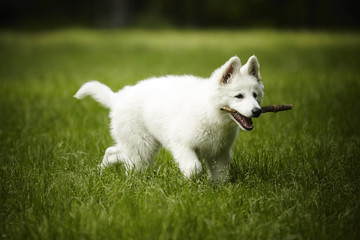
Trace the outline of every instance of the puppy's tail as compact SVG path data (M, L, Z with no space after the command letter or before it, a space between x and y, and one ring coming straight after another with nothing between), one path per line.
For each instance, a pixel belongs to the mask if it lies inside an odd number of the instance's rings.
M97 81L91 81L82 85L81 87L74 96L74 97L78 99L82 99L89 95L93 97L94 101L95 100L107 108L111 108L115 94L114 93L109 87Z

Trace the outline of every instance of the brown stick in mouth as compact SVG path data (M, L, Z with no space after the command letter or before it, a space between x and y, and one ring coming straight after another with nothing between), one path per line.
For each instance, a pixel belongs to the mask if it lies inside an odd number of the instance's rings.
M260 109L262 109L262 113L273 112L275 113L280 111L284 111L291 110L292 108L292 104L286 104L284 105L275 105L265 106ZM238 112L234 109L233 109L226 107L221 107L220 110L228 112L234 114Z
M226 107L221 107L220 110L225 111L229 113L230 113L234 114L238 112L234 109L233 109Z
M260 109L262 109L262 113L270 112L274 112L275 113L280 111L284 111L291 110L292 108L292 104L287 104L283 105L277 105L265 106Z

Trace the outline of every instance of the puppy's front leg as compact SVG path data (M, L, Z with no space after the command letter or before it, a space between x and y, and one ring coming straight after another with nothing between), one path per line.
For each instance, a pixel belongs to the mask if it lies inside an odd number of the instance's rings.
M230 152L226 152L212 159L207 161L208 162L209 174L212 180L220 182L226 181L229 175L229 168L230 164L231 154Z
M174 158L178 165L181 171L187 179L189 179L193 176L196 176L202 173L202 166L194 150L190 148L181 146L176 146L171 149L172 155L173 153Z

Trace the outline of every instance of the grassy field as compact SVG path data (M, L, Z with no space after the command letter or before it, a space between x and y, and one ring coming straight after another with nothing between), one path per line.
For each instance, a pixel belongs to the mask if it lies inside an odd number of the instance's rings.
M13 32L0 32L0 39L0 235L3 239L360 239L360 93L360 33L349 33L270 31L150 31L132 30L116 31L71 29L35 33ZM251 132L240 132L234 149L229 182L217 185L209 182L205 176L197 180L185 181L166 149L160 151L152 168L142 173L132 173L127 176L121 166L108 169L100 175L97 169L106 148L113 143L109 135L107 111L90 99L78 101L72 97L83 82L94 79L104 82L115 90L144 78L168 74L192 74L206 77L233 55L238 55L244 64L253 53L259 58L265 90L264 105L292 103L295 107L292 112L264 115L255 120L255 129Z

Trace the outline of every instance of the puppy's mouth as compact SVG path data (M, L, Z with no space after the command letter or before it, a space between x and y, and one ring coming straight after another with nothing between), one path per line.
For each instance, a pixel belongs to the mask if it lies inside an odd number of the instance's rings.
M225 107L224 107L220 109L224 111L225 111L231 114L233 120L243 129L247 131L253 130L254 126L251 118L246 117L238 112L234 109L229 108Z
M246 117L238 112L234 113L231 113L231 114L233 118L244 130L249 131L253 129L254 127L253 123L251 118Z

